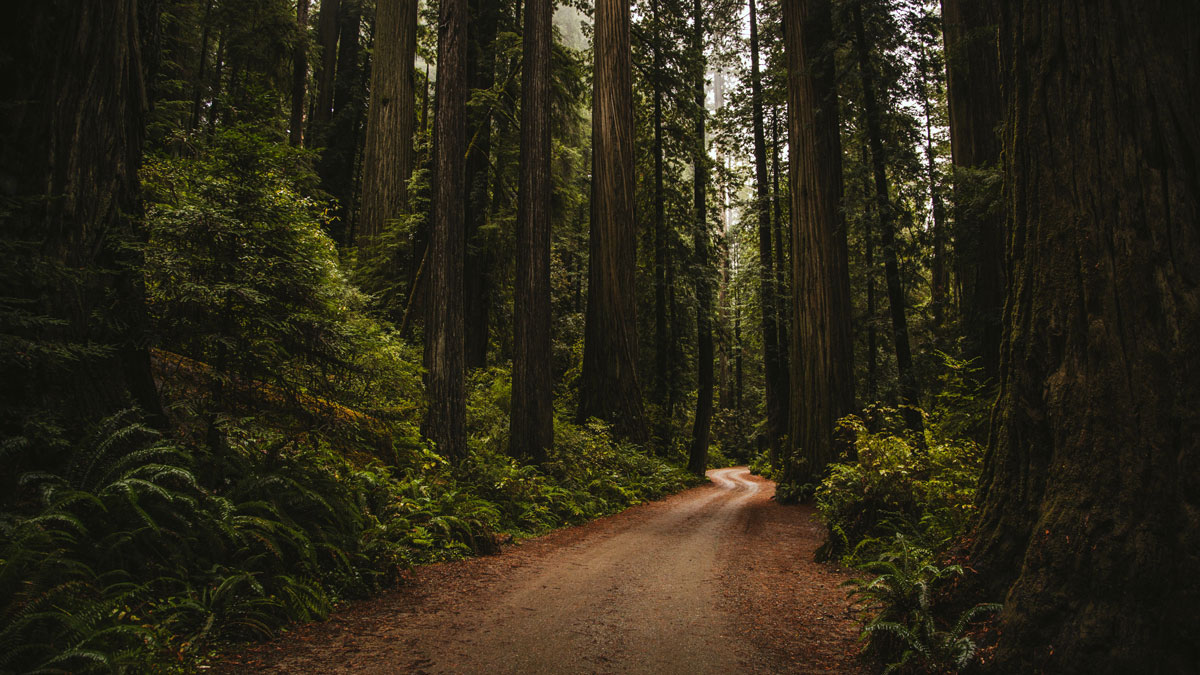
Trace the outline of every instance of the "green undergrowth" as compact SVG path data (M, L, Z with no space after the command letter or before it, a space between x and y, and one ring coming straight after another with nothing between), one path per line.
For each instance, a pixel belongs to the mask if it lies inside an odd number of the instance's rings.
M614 439L603 424L555 421L555 443L544 466L531 466L507 455L511 377L506 367L475 371L468 381L468 456L452 464L421 438L419 424L425 405L420 349L400 336L373 299L350 283L345 264L325 231L330 211L313 193L312 154L270 141L247 127L221 130L178 155L148 157L142 177L147 200L146 293L156 343L151 355L167 418L153 426L132 408L97 421L70 410L0 410L0 459L15 469L0 500L0 672L167 672L192 670L221 643L271 637L292 622L322 619L338 603L398 582L408 567L497 551L499 543L608 514L696 483L682 468ZM46 350L44 367L83 368L105 350Z
M428 449L416 451L405 469L353 462L324 442L267 453L272 430L244 425L227 431L223 455L168 439L143 424L132 410L107 420L72 453L74 460L64 473L32 472L20 477L20 500L0 513L0 672L58 672L188 669L220 642L270 637L290 622L323 619L340 600L361 596L396 582L407 567L496 551L501 533L522 537L607 514L695 483L685 471L613 440L601 425L556 424L556 445L543 469L520 464L475 436L471 456L456 467Z
M873 406L860 415L841 420L841 431L854 440L854 460L832 464L814 492L815 505L827 530L825 543L818 551L819 559L836 560L864 575L850 584L862 615L864 652L889 671L924 673L956 672L973 661L976 647L970 635L973 623L998 608L993 605L980 605L952 617L937 602L938 596L964 571L959 565L941 565L942 556L967 529L975 513L975 497L984 453L976 440L983 433L991 392L977 382L971 365L943 355L945 370L933 413L923 413L927 434L920 440L905 430L900 410Z

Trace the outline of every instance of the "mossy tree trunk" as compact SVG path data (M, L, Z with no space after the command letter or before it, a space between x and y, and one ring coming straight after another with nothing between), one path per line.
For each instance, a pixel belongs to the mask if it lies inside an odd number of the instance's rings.
M1001 59L1008 125L1003 138L1010 283L1006 305L999 395L979 499L981 510L971 563L1005 600L995 672L1192 673L1200 659L1195 633L1200 590L1200 366L1200 144L1200 25L1194 5L1167 0L1111 0L1086 4L1031 0L1006 3L1000 19Z
M90 424L135 402L162 425L162 411L150 367L148 326L139 245L144 243L139 179L147 102L137 0L84 3L56 0L11 6L0 46L3 103L0 107L0 199L4 204L2 242L6 251L27 252L32 264L5 273L4 342L9 351L0 361L0 400L6 405L2 422L25 425L24 414L44 414L45 410L66 411L70 423ZM10 475L16 476L20 467L9 465Z

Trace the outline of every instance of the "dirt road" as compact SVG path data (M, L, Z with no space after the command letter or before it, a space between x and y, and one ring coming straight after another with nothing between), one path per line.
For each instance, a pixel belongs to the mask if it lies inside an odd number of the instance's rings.
M726 673L751 672L860 673L855 657L857 628L849 613L840 571L810 561L821 536L809 507L781 506L770 499L775 485L738 468L709 471L712 484L506 549L503 555L420 568L412 583L397 591L351 607L325 623L299 627L276 641L227 658L215 667L219 672L360 673Z

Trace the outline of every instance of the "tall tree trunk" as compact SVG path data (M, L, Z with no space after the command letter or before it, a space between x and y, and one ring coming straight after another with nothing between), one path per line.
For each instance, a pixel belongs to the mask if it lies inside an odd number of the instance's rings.
M867 377L866 390L868 403L879 403L878 378L878 350L876 288L875 233L874 234L875 211L868 196L871 192L871 178L864 176L863 194L865 198L864 239L864 258L866 289L867 361ZM869 165L869 154L865 145L861 145L861 162L864 167Z
M361 196L361 206L357 245L368 248L382 232L387 222L405 212L408 206L407 185L413 169L415 108L414 73L417 20L417 0L377 0L371 80L371 99L368 113Z
M829 0L798 0L784 3L785 41L788 61L789 137L791 164L791 209L793 297L791 358L790 449L784 468L784 482L796 486L817 481L824 468L840 454L834 436L836 420L852 411L854 401L850 302L846 234L842 212L842 175L836 83L833 55L835 41Z
M208 52L210 37L213 0L206 0L205 9L202 20L201 37L199 56L199 62L193 88L193 100L190 129L194 131L199 128L203 98L208 86L205 79L208 60Z
M589 251L589 277L582 375L578 416L581 421L594 416L610 423L618 435L641 443L647 438L641 393L637 372L637 330L634 276L636 265L636 224L634 218L633 118L630 37L630 9L627 0L597 0L595 10L593 122L593 191Z
M441 0L439 16L437 102L435 118L436 173L435 218L427 255L429 298L436 300L427 303L429 319L425 331L426 360L428 371L427 393L429 406L425 432L441 454L457 460L466 456L464 367L463 266L465 243L464 217L466 128L465 113L466 92L467 0Z
M526 0L523 42L520 184L518 195L516 282L514 309L514 347L510 454L517 457L529 457L540 464L553 442L553 412L551 362L551 293L550 286L551 220L551 179L550 78L553 0Z
M212 82L210 89L210 103L207 118L207 132L211 136L215 131L218 114L221 105L220 101L223 94L223 81L225 62L225 50L226 40L223 30L218 37L218 44L214 62L214 70Z
M321 0L318 21L318 40L321 53L321 60L316 80L317 91L315 106L310 124L318 129L318 134L309 133L309 140L314 143L323 141L324 127L332 121L333 109L335 73L337 64L339 25L339 16L341 12L341 0Z
M785 257L785 251L790 250L790 242L785 239L783 208L783 199L780 186L780 148L781 142L779 124L781 115L776 107L772 122L772 197L776 286L775 286L777 342L778 347L777 356L779 367L778 376L779 384L775 389L783 414L781 433L788 433L788 412L790 408L790 391L789 328L791 320L791 301L790 290L792 286L790 257Z
M697 61L694 87L695 145L693 160L694 192L697 313L697 365L698 377L697 406L689 455L688 470L702 476L707 468L713 404L714 385L713 370L714 351L711 321L712 309L712 292L709 280L709 226L707 221L706 188L708 177L708 164L706 130L704 32L703 10L701 0L693 0L693 56Z
M485 227L492 201L489 197L489 168L491 164L491 108L479 106L468 112L468 132L470 139L466 162L467 197L466 206L466 230L467 242L465 274L465 323L466 363L468 369L486 367L489 338L490 311L493 300L491 296L491 279L495 256L494 244ZM493 0L470 0L469 7L471 12L470 39L468 46L468 85L470 90L491 90L495 79L495 40L498 27L499 9Z
M856 3L852 9L855 34L855 45L863 92L863 108L866 120L868 143L871 155L880 239L883 250L886 283L896 356L902 412L907 427L920 438L923 434L924 425L920 411L920 390L913 368L904 293L901 283L895 240L895 216L892 206L886 172L886 157L882 135L881 95L876 91L873 68L870 62L869 47L866 40L861 3Z
M670 383L670 351L671 337L668 326L667 287L667 257L669 249L667 226L665 219L663 121L661 80L663 76L662 39L658 0L654 0L651 4L653 33L653 75L650 79L653 95L654 209L654 277L655 363L654 401L660 406L666 405ZM663 409L660 413L663 428L657 430L656 434L663 445L669 435L670 418Z
M936 169L932 119L933 107L929 90L929 78L928 55L923 51L920 60L920 76L918 82L919 94L923 104L925 135L925 152L927 176L933 220L932 231L933 252L930 269L931 277L931 299L934 327L940 331L944 322L947 292L949 285L949 276L946 255L945 209Z
M362 115L362 83L364 72L360 57L360 33L362 18L362 0L342 0L334 85L331 121L326 125L313 124L320 138L317 142L324 146L316 168L321 180L321 188L336 200L335 217L329 226L329 233L341 247L353 243L353 219L357 194L355 179Z
M18 3L5 16L17 30L7 30L0 42L0 62L5 63L0 111L0 200L5 204L4 245L35 259L21 263L34 274L6 273L6 311L25 311L52 319L54 324L5 325L7 345L57 343L48 350L80 351L74 361L30 349L21 358L5 356L0 374L0 400L5 404L0 423L24 425L23 413L63 411L71 422L87 425L128 406L131 398L160 426L165 422L150 367L148 326L139 245L145 244L138 172L142 161L146 100L136 0L113 0L101 3L48 0L42 3Z
M308 0L297 0L297 26L296 43L293 49L293 72L291 106L289 122L289 143L294 146L301 146L303 135L303 120L305 93L308 74L308 62L307 58L308 40Z
M996 35L1001 4L985 0L943 0L943 19L947 73L947 94L953 161L955 166L954 189L955 246L963 331L967 338L966 355L977 358L985 376L994 381L999 375L1001 324L1005 287L1003 211L999 206L998 183L989 174L998 168L1001 148L997 131L1003 116Z
M751 47L751 86L754 148L760 267L759 292L762 320L764 377L767 419L767 437L772 456L778 456L781 440L786 433L787 409L780 394L787 386L780 376L778 318L776 291L777 277L773 266L771 209L764 126L757 17L755 0L749 0L750 43Z
M1194 5L1163 0L1108 0L1083 6L1074 2L1030 0L1003 4L1000 50L1008 125L1004 134L1004 202L1007 206L1009 290L1005 308L1000 389L979 497L980 515L971 560L983 579L1006 593L993 669L997 672L1122 673L1193 673L1200 659L1195 633L1200 587L1200 363L1200 165L1200 92L1200 26Z

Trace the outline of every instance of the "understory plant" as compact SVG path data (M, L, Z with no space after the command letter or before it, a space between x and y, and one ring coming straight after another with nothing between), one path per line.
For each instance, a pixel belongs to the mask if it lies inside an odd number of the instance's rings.
M887 662L884 673L901 670L929 673L954 673L967 666L976 655L976 643L967 632L973 621L985 614L997 612L1001 606L995 603L985 603L972 606L950 622L939 617L933 599L936 590L950 578L963 575L963 568L958 565L939 566L930 560L930 551L911 546L902 534L897 534L891 549L877 560L865 563L859 568L876 576L871 578L850 580L860 610L867 615L861 638L866 644L867 651Z
M988 408L989 390L977 382L970 364L944 356L943 389L934 412L923 415L927 432L916 438L907 431L898 410L870 406L863 415L841 419L841 431L854 440L854 460L832 464L815 492L816 507L828 534L817 555L824 560L835 559L865 574L853 583L865 623L862 635L866 652L895 670L910 672L954 672L973 660L976 646L967 634L972 621L999 605L978 605L955 617L947 616L937 602L939 591L964 572L959 565L939 565L939 557L966 529L975 511L975 497L983 455L977 441Z

